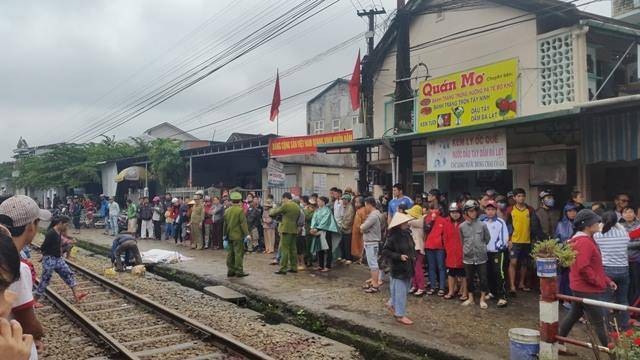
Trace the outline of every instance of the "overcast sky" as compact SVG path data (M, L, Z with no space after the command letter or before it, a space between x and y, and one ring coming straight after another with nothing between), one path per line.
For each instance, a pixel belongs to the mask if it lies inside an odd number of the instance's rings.
M0 117L3 129L0 135L0 161L9 160L20 136L24 137L30 145L44 145L68 140L77 131L102 125L110 112L136 97L145 86L158 85L158 78L202 49L209 49L202 55L211 55L223 49L215 42L232 31L238 37L249 32L267 19L272 18L299 0L62 0L52 1L4 0L0 6L0 45L3 51L0 57ZM283 71L364 31L367 25L356 16L354 7L385 6L390 12L395 6L396 0L343 0L291 31L247 55L154 109L107 134L120 139L141 134L146 129L166 120L188 130L271 102L272 85L199 118L187 121L190 114L272 76L278 68ZM362 38L281 81L282 97L288 96L351 72L358 49L367 49ZM232 132L275 133L275 125L268 122L268 109L216 125L193 131L194 135L206 139L224 140ZM303 134L305 130L305 102L316 93L310 93L282 103L279 132L286 135ZM603 15L610 15L610 1L603 1L582 8ZM248 25L241 22L255 16L259 17Z

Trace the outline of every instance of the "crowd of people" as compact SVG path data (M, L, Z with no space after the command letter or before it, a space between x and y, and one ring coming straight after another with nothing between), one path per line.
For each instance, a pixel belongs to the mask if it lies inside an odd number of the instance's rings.
M560 268L558 279L559 293L625 305L637 303L640 293L640 222L628 194L617 194L610 209L601 203L595 203L587 210L581 193L575 191L564 205L558 204L552 191L540 191L535 207L527 204L525 190L515 189L502 196L490 188L476 198L465 192L450 202L437 188L412 199L405 195L401 184L395 184L390 195L377 198L360 195L349 189L331 188L328 197L316 194L298 197L286 192L278 199L234 192L220 198L196 192L192 199L179 199L171 196L144 198L137 204L127 200L125 229L121 235L120 206L115 200L102 197L99 210L108 220L110 233L116 235L112 250L112 261L120 271L124 268L121 256L127 255L138 265L141 261L136 238L169 239L195 249L227 249L227 277L245 277L244 255L247 251L267 253L279 267L275 273L280 276L305 271L329 272L337 265L366 264L371 272L362 286L364 293L375 296L388 281L389 300L387 304L390 314L402 325L414 324L407 314L407 297L437 296L449 300L457 299L463 307L478 304L481 309L487 309L492 298L497 308L504 308L517 293L533 291L537 283L531 257L532 245L541 240L550 239L569 244L577 251L576 261L568 268ZM28 196L14 196L0 203L0 292L0 349L33 356L36 347L41 347L43 331L33 309L55 271L72 290L77 302L87 295L75 291L76 281L63 259L73 244L66 232L72 217L43 210ZM583 303L565 303L568 312L560 324L559 334L565 337L580 318L590 321L603 345L607 345L612 321L618 329L627 329L631 323L628 312L619 311L612 315L597 307ZM14 259L29 258L25 253L38 231L39 221L50 221L43 245L43 272L39 286L33 291L34 273L26 261L16 264Z
M277 276L308 270L327 273L337 264L365 263L370 268L370 277L363 285L364 293L377 294L389 274L392 312L402 324L410 324L403 296L438 296L448 300L457 299L466 307L477 303L483 309L487 309L492 298L498 308L507 307L509 300L520 292L530 292L538 285L531 255L532 244L550 238L564 243L572 241L581 230L574 222L585 206L585 198L576 190L564 204L557 203L554 195L549 189L538 193L538 204L528 205L526 191L518 188L503 195L490 188L476 198L465 192L450 202L437 188L409 199L400 184L395 184L391 193L377 199L355 193L352 189L331 188L327 197L316 194L296 197L287 192L278 200L269 195L263 200L251 192L244 196L236 192L219 197L197 192L192 198L178 199L166 193L163 199L156 195L150 203L145 197L137 204L127 200L128 233L144 238L173 239L176 244L190 245L194 249L228 249L228 277L246 277L242 258L247 251L273 254L273 265L278 265ZM604 228L593 236L603 254L604 270L618 285L616 292L602 296L621 304L633 304L640 295L640 250L627 250L627 245L640 238L627 233L640 228L635 209L631 207L629 194L617 194L609 211L603 203L590 204L595 215L604 217ZM571 268L562 268L559 274L559 292L568 295L576 293L571 280ZM121 212L116 202L104 198L102 206L110 216ZM629 316L623 313L619 319L622 328L628 323ZM613 242L616 246L612 262L609 248ZM112 225L112 233L117 235L117 227ZM571 304L563 303L564 308L571 309Z

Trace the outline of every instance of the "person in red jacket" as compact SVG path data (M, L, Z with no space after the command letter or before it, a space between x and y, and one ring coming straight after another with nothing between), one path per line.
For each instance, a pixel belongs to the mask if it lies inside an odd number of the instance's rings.
M445 263L445 256L443 232L446 219L441 212L439 208L431 208L425 218L425 229L426 237L425 246L427 258L428 270L430 285L427 295L434 295L437 291L437 295L442 297L446 294L445 289L445 280L446 276Z
M446 299L452 299L456 297L459 288L460 301L466 301L468 298L468 294L466 278L463 261L463 253L462 242L460 236L459 227L464 221L461 211L456 202L452 202L449 207L449 217L445 219L443 233L444 246L446 254L445 265L447 269L448 283L448 293L443 297ZM461 283L458 288L457 283Z
M576 259L570 268L570 287L575 296L588 299L607 301L607 289L617 290L617 286L605 273L599 248L592 235L600 231L601 218L591 210L585 209L579 212L574 221L574 226L578 232L568 241L577 254ZM561 322L559 328L559 335L566 337L576 322L585 314L587 319L595 331L601 344L606 347L608 343L606 327L606 313L603 308L578 302L574 302L568 314ZM560 352L568 354L562 343Z

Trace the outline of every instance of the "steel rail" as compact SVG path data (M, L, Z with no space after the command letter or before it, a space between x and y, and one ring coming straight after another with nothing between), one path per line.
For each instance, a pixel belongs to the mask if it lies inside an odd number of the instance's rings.
M195 330L204 334L208 340L214 343L217 347L237 354L250 360L274 360L272 357L223 333L197 321L187 317L167 307L134 292L127 288L108 279L69 260L66 260L69 266L83 275L118 293L128 299L149 309L153 312L161 315L174 322L185 325Z
M47 287L45 291L45 296L65 313L80 324L85 330L89 331L91 336L104 342L116 352L119 357L129 360L140 360L140 358L132 352L125 346L113 337L92 320L83 314L81 310L80 310L55 291Z

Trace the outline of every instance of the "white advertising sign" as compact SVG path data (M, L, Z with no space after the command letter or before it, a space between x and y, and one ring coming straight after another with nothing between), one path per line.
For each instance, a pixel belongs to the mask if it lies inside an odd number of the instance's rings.
M498 170L503 170L507 168L507 153L506 134L504 130L493 130L445 137L427 140L427 171L432 172L459 171Z
M284 186L285 184L286 176L284 172L284 165L276 160L270 159L268 163L267 168L268 186Z

